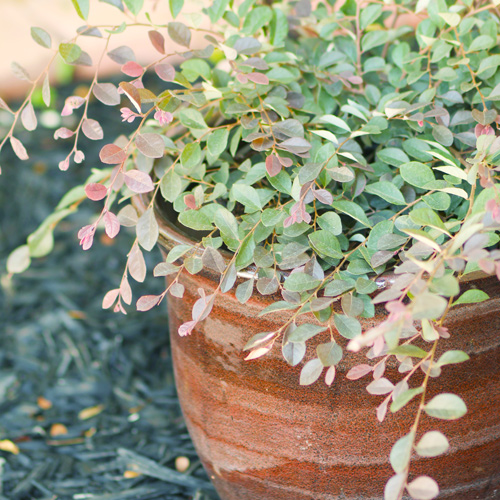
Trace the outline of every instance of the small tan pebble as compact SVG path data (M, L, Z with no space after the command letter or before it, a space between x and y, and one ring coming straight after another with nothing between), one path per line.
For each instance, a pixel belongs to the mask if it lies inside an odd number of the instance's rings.
M65 435L69 432L68 431L67 427L65 425L58 423L56 423L51 426L50 431L50 435L54 437L55 436Z
M37 398L37 403L39 407L43 410L47 410L51 408L53 406L51 401L41 396Z
M86 408L80 411L78 415L79 420L84 420L92 418L96 416L102 412L106 406L102 405L98 405L92 407Z
M132 471L130 470L126 470L124 473L124 478L135 478L141 475L139 472Z
M16 455L19 453L19 448L16 444L9 440L1 440L0 443L0 449L1 451L5 451Z
M184 472L188 469L190 465L190 461L187 457L181 456L180 456L175 459L175 467L178 472Z

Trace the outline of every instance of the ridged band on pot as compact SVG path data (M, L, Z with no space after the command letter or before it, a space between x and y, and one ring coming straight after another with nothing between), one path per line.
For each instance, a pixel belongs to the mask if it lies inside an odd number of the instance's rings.
M243 345L256 333L277 329L289 317L286 311L259 318L258 313L274 299L256 294L244 305L239 304L232 292L219 296L209 317L200 324L190 336L180 338L177 333L179 325L191 319L191 310L200 286L210 295L219 283L217 277L204 269L199 275L183 274L181 280L186 289L183 299L168 297L170 332L177 390L189 431L201 460L223 500L335 500L382 499L385 482L393 473L388 461L389 452L394 442L409 431L414 420L416 400L398 413L388 415L382 424L377 421L374 411L383 398L369 395L366 391L367 380L349 381L344 376L349 369L365 359L362 355L350 353L337 367L338 374L332 386L328 388L321 379L311 386L299 386L300 367L290 367L283 360L278 342L268 355L253 361L244 361ZM449 314L446 324L452 333L451 338L440 342L442 349L462 349L472 357L467 363L443 367L443 374L429 383L428 398L443 392L459 393L467 404L468 412L461 420L448 422L426 417L421 420L419 434L431 430L442 430L450 440L450 450L444 455L434 458L412 457L411 475L431 474L441 486L440 498L459 500L500 498L500 286L495 276L466 284L486 291L492 299L479 304L458 306ZM186 235L158 213L161 236L160 241L164 251L179 243L193 243ZM371 327L386 316L384 307L378 306L374 318L361 320L364 328ZM388 366L386 377L397 383L402 377L394 366ZM136 208L144 210L144 203L138 198Z

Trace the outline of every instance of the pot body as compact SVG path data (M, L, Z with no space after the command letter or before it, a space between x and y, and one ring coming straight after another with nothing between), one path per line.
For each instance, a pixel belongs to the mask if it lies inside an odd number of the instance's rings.
M278 328L287 315L278 313L260 319L257 314L271 302L258 296L241 306L232 293L219 297L210 316L188 337L178 337L177 330L180 324L191 319L191 307L198 297L197 289L201 287L207 294L212 293L215 283L211 277L186 275L181 279L186 288L184 299L169 298L169 316L175 375L179 397L188 428L198 453L222 500L292 500L383 499L384 483L393 473L387 459L392 443L409 431L415 416L415 401L396 414L388 414L383 424L377 421L375 412L383 397L371 396L366 392L369 376L357 381L349 381L343 376L351 367L363 361L362 357L350 355L348 361L339 363L337 380L328 388L321 378L315 384L305 387L299 385L300 366L291 368L283 361L279 344L265 357L244 362L243 346L253 334ZM500 294L497 278L480 280L481 287L493 297L491 301L459 308L451 314L447 324L453 337L443 343L446 349L462 349L469 353L471 360L464 364L444 367L440 377L430 382L429 397L440 392L460 393L468 407L468 415L455 422L446 422L424 416L418 432L440 429L449 437L451 447L448 454L431 459L413 458L411 474L429 474L438 481L442 491L439 498L462 500L500 498ZM394 368L386 370L386 376L395 383L403 377ZM366 322L365 327L384 318L383 308L378 308L376 317Z
M389 412L384 422L378 423L376 409L384 396L371 396L366 391L370 375L356 381L347 380L344 375L351 367L367 361L363 355L351 353L337 365L337 376L331 388L321 378L311 386L299 386L300 366L291 367L283 361L279 342L265 357L245 362L244 344L256 333L275 330L287 320L289 312L279 312L259 318L259 312L274 300L257 294L242 306L231 292L217 297L212 313L188 337L180 337L177 332L179 325L191 319L192 306L199 297L198 289L202 287L207 295L214 292L219 277L203 271L197 275L182 274L180 281L185 287L184 299L168 298L169 322L176 383L181 407L191 436L200 458L222 500L383 500L384 484L394 473L388 461L390 449L396 440L408 433L414 421L417 401L413 401L394 415ZM442 421L423 415L419 427L419 436L428 430L441 430L450 440L450 449L445 455L433 458L412 457L411 478L423 474L434 476L441 488L440 499L459 500L490 500L500 498L500 285L495 276L468 283L464 286L480 288L490 295L491 299L483 303L459 306L449 314L446 325L452 334L450 339L440 341L440 350L460 349L468 353L471 359L465 363L443 367L440 377L429 382L427 401L435 394L446 392L457 393L465 400L469 412L457 421ZM190 243L189 239L159 215L161 245L165 251L177 243ZM385 319L385 308L377 306L375 318L362 320L364 330ZM388 366L385 376L396 384L402 377L395 366ZM412 387L421 382L424 374L416 372ZM313 358L315 346L310 344L305 360ZM319 338L316 343L325 342L329 338Z

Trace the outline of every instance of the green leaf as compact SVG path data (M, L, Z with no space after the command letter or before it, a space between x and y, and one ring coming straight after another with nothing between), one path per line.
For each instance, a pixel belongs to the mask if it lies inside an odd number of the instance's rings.
M135 15L139 13L143 6L143 1L145 0L123 0L123 2L128 9Z
M87 20L89 13L89 0L71 0L74 7L77 13L82 19Z
M332 341L327 343L319 344L316 349L317 354L323 366L327 367L335 365L339 363L342 358L343 353L342 349L336 342Z
M443 222L437 214L433 210L429 208L424 207L420 208L413 209L410 215L410 220L416 224L423 226L429 226L447 234L449 234Z
M6 264L7 272L15 274L24 272L29 267L31 263L30 252L28 245L23 245L18 247L10 253Z
M224 207L220 206L214 214L214 222L220 231L223 238L227 245L227 239L232 240L233 245L228 245L234 247L234 243L238 247L239 238L238 231L238 225L235 216L228 210Z
M334 319L334 323L340 335L348 339L351 339L361 334L362 330L360 322L354 318L344 315L339 314L335 314Z
M41 28L37 27L32 27L31 30L31 35L35 42L39 44L41 46L45 48L50 48L52 43L51 38L48 32Z
M181 163L186 169L190 170L198 165L201 161L201 148L198 142L191 142L186 145L181 155Z
M324 214L317 218L317 222L320 227L324 230L328 231L332 234L336 236L342 234L342 224L340 216L337 213L329 211L331 212L325 212Z
M270 31L271 41L272 45L277 46L281 45L285 40L288 33L289 26L287 18L283 11L279 8L273 8L273 15L272 19L270 23Z
M237 254L235 263L237 268L240 269L244 268L251 264L253 260L254 251L256 246L254 238L253 233L249 233L244 239L241 245Z
M437 363L439 366L443 366L449 364L461 363L466 361L470 359L468 354L460 350L449 350L442 355Z
M344 200L338 200L340 201L335 201L331 204L335 209L350 216L364 225L371 228L372 227L364 211L360 206L353 202Z
M348 280L336 279L329 282L326 286L324 292L325 296L334 297L340 295L345 292L355 288L355 281L351 279Z
M301 272L297 272L290 274L283 284L286 290L294 292L301 292L309 290L316 288L321 284L321 280L316 279L309 275Z
M411 401L414 397L423 392L423 387L417 387L419 388L409 389L398 395L398 396L391 404L390 410L393 414L398 411Z
M213 229L212 223L209 218L206 214L199 210L188 210L183 212L179 213L178 218L179 222L185 226L195 230L204 231L208 231Z
M207 143L208 150L210 154L213 158L218 158L222 152L224 152L227 146L229 132L227 128L218 129L211 133L208 138Z
M391 354L406 356L421 358L425 358L428 354L426 351L414 345L410 344L405 344L407 345L402 345L398 346L390 351Z
M351 129L349 125L342 119L334 115L323 115L318 119L322 122L335 126L344 130L351 133Z
M376 195L388 202L397 205L406 205L406 202L402 194L398 188L392 183L388 181L380 181L372 184L367 185L365 189L366 192Z
M484 301L489 299L489 295L480 290L471 289L463 293L452 305L453 306L461 304L465 304L476 303Z
M61 43L59 46L59 52L62 57L66 63L70 64L76 61L80 56L82 52L81 48L77 45L73 43Z
M498 67L500 64L500 55L496 54L485 58L481 60L478 71L478 75L481 76L481 72L482 73L488 72L488 74L492 71L496 71Z
M340 245L337 238L327 231L323 230L316 230L316 231L308 235L309 240L312 246L320 255L335 258L340 260L343 256Z
M479 35L481 36L474 37L469 47L468 51L474 52L483 50L491 48L495 45L495 40L491 37L487 35Z
M319 359L315 358L305 363L301 371L300 378L300 385L310 385L316 381L322 373L323 369L323 365Z
M163 197L166 201L172 202L179 196L182 191L182 184L181 179L179 175L175 173L173 169L170 169L162 178L160 184L160 190Z
M378 288L377 284L373 281L361 277L356 280L356 291L360 294L370 294L376 291Z
M444 393L436 396L424 406L424 410L428 415L437 418L447 420L454 420L459 418L466 414L467 408L462 399L457 395L448 393Z
M382 13L382 6L377 4L371 4L361 9L360 22L360 26L362 30L366 29L370 25L374 23Z
M183 46L189 48L191 40L191 32L189 28L184 24L180 22L169 22L167 28L168 34L171 39L176 43Z
M410 460L414 437L414 432L410 432L410 433L399 439L393 446L390 453L390 461L391 465L396 473L399 473L404 471L408 465Z
M453 134L448 128L443 125L434 125L432 129L432 134L436 141L443 145L448 147L452 145L454 140Z
M169 7L173 18L175 19L182 9L184 4L184 0L169 0Z
M439 431L429 431L424 434L415 448L417 454L423 457L435 457L440 455L446 452L449 448L449 443L446 437Z
M321 326L313 324L306 323L300 325L289 334L287 340L290 342L304 342L315 336L320 333L326 330L326 327Z
M285 360L290 366L295 366L301 362L306 352L306 344L298 342L287 342L282 345L282 353Z
M206 129L207 127L204 119L202 114L198 110L191 108L187 108L180 111L179 117L181 124L188 128L193 129Z
M215 23L221 18L225 11L229 3L229 0L214 0L211 5L208 9L208 13L210 18L211 23Z
M409 184L416 187L425 189L428 183L435 181L435 177L433 172L431 168L424 164L419 162L410 162L400 166L400 173L404 180Z
M269 24L273 16L273 11L267 6L258 6L251 11L245 18L243 25L242 32L248 35L253 35L260 29L265 26Z
M237 183L232 186L231 190L232 198L244 205L248 213L251 213L256 211L260 211L262 207L261 201L258 193L256 189L251 186L241 183Z
M376 157L381 161L387 164L398 168L401 164L409 162L410 160L406 153L400 149L396 148L386 148L377 152Z
M366 52L378 46L385 44L388 39L388 35L387 31L383 30L376 30L367 33L363 36L361 41L362 51Z

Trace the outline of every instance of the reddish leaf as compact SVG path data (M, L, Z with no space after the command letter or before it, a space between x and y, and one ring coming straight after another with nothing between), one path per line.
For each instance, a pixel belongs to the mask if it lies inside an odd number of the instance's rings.
M104 199L107 194L107 189L104 185L97 183L91 183L85 186L85 192L88 198L93 201L98 201Z
M290 158L286 157L279 157L278 155L278 159L280 162L284 167L288 167L292 166L293 162L294 161Z
M37 120L32 103L29 101L21 112L21 120L23 125L28 131L32 131L36 129L37 125Z
M27 160L29 157L26 150L21 141L16 138L12 135L10 138L10 143L13 150L17 157L21 160Z
M93 242L93 238L95 233L95 229L96 229L94 225L88 225L83 227L82 227L78 233L78 237L80 240L80 244L84 250L88 250L92 246Z
M267 157L265 162L266 168L266 170L271 177L273 177L277 175L281 172L282 166L277 156L273 154L272 154Z
M196 321L189 321L179 326L178 330L178 334L181 336L186 336L192 333L193 330L196 325Z
M267 76L261 73L255 72L251 72L253 73L246 74L247 79L257 84L267 85L269 84L269 80Z
M351 380L356 380L363 377L364 376L372 371L372 367L366 364L359 364L361 365L357 365L350 369L348 373L346 374L346 378L350 379Z
M146 193L151 191L155 188L151 178L147 173L137 170L131 170L124 173L124 178L125 182L129 189L136 193Z
M238 73L236 76L237 80L241 83L244 84L248 83L248 79L246 75L242 73Z
M100 150L99 156L102 162L106 164L121 164L126 160L127 156L126 152L118 146L114 144L107 144Z
M61 161L60 161L58 165L60 170L65 171L69 168L69 155L67 158Z
M331 193L325 189L320 189L316 190L313 190L313 194L316 199L322 203L326 204L327 205L331 205L333 202L333 197Z
M135 86L128 82L121 82L119 86L121 90L125 93L133 105L140 114L141 112L141 100L140 95L138 90Z
M134 245L129 255L127 264L129 273L133 279L139 282L143 282L145 278L147 269L143 254L138 245Z
M147 311L158 305L162 297L161 295L146 295L139 298L136 305L138 311Z
M161 63L163 64L158 64L155 66L155 70L158 77L164 81L165 81L169 82L174 81L175 75L175 69L171 64L165 63Z
M184 202L188 208L192 209L196 209L197 207L196 201L194 195L192 194L188 194L184 196Z
M102 219L104 219L105 229L106 234L111 238L113 238L119 233L120 227L120 223L117 217L114 213L107 211Z
M144 70L143 67L134 61L130 61L126 63L121 67L121 71L128 76L133 77L139 77L143 74Z
M101 102L106 105L113 106L119 104L121 99L116 86L110 83L98 83L94 85L92 90L95 97Z
M120 290L118 289L114 289L107 292L103 299L102 306L103 309L107 309L111 307L115 302L118 297Z
M146 156L150 158L160 158L164 155L165 144L162 138L159 134L153 133L146 133L144 134L139 134L136 138L135 143L140 152Z
M82 130L86 137L92 140L99 140L103 138L103 131L101 126L98 121L91 119L85 119L82 125Z
M156 30L150 30L148 33L151 42L153 46L156 50L162 54L165 54L165 40L162 34L160 33Z

